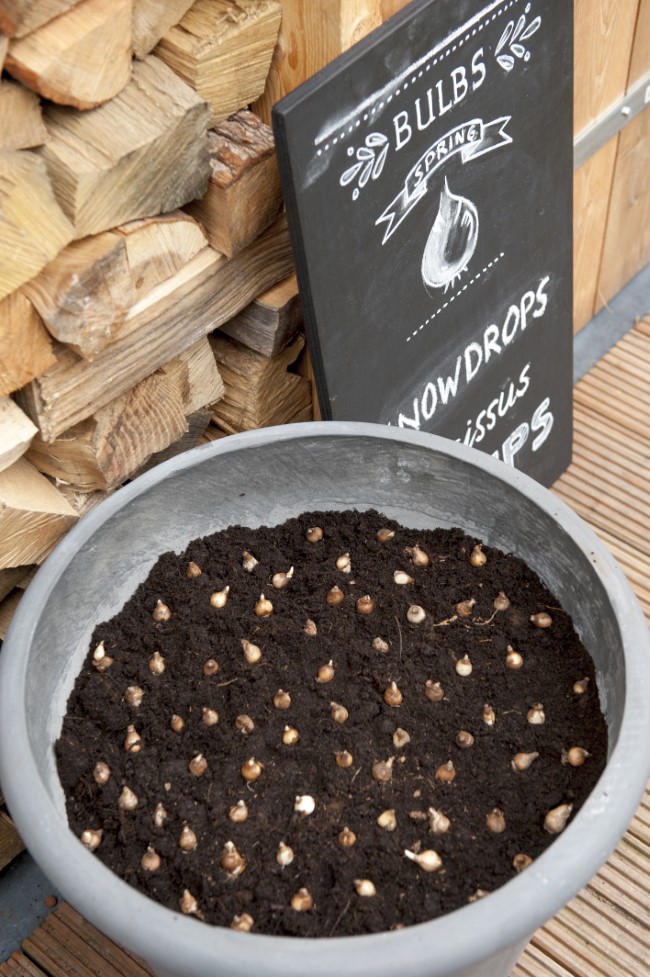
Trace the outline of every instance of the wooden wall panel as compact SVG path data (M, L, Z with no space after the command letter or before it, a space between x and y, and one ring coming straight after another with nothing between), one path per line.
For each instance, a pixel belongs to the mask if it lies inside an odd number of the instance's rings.
M574 92L574 130L577 134L590 123L612 103L622 96L626 89L637 15L638 0L575 0L574 13L574 38L575 75Z
M273 104L382 23L382 0L321 0L307 3L303 0L282 0L282 22L264 93L251 107L264 121L270 124Z
M638 81L642 76L650 71L650 0L639 0L638 14L628 82L628 87Z
M597 293L596 311L617 293L650 259L650 110L646 109L619 133L618 149ZM650 311L650 295L646 306Z
M574 204L573 211L574 243L573 276L574 295L573 300L573 324L575 333L586 324L593 316L597 301L597 292L608 211L618 143L617 136L584 164L574 175Z

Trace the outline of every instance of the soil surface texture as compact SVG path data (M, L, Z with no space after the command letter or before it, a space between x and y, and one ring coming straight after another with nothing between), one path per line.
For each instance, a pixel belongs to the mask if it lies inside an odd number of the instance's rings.
M315 937L376 932L429 920L491 893L544 851L557 835L544 827L549 810L573 818L605 767L608 737L598 700L593 663L556 599L524 562L454 530L407 530L376 512L309 512L276 528L233 528L192 542L184 554L165 553L121 612L94 630L90 651L71 695L56 753L71 828L112 871L155 900L211 923L267 933ZM512 767L516 754L536 754L526 770ZM266 617L259 612L261 594L273 607ZM395 533L383 543L376 536L382 528Z

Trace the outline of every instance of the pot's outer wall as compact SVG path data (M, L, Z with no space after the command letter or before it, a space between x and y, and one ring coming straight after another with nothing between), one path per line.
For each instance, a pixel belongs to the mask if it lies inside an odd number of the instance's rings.
M285 426L234 436L197 449L157 467L103 503L68 534L30 586L18 610L0 658L0 777L11 812L31 853L66 897L102 930L149 961L162 977L305 977L328 977L336 970L347 975L385 977L406 966L411 977L506 977L530 934L579 890L604 862L629 823L650 774L650 640L643 615L625 579L599 541L575 514L532 480L482 453L431 435L404 432L373 424L318 423ZM118 879L82 847L67 828L52 746L59 734L66 703L96 623L117 613L163 551L182 551L192 539L237 523L272 526L309 509L376 508L409 527L457 526L507 551L513 551L537 571L571 615L596 664L599 689L610 731L610 762L599 783L573 823L527 871L487 898L441 919L393 933L315 941L241 934L204 925L160 907Z

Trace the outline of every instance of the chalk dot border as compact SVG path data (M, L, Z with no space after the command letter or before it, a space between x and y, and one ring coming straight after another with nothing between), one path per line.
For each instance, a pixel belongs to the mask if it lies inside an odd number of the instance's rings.
M426 63L413 74L410 79L406 78L397 89L383 100L373 105L369 109L359 113L359 117L345 126L334 136L329 139L323 146L316 149L316 156L319 157L344 140L351 134L364 122L374 121L374 116L383 110L385 106L398 97L411 85L416 83L424 74L447 58L507 11L520 2L520 0L511 0L472 29L464 36L454 42L452 46L445 51Z
M421 323L421 325L406 338L406 342L410 342L414 338L418 336L424 328L428 325L442 312L448 307L489 270L493 267L505 256L505 252L499 252L484 268L468 281L441 306Z

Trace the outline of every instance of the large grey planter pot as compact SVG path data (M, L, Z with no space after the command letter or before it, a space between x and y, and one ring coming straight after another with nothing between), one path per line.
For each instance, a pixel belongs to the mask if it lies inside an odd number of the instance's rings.
M106 934L146 959L161 977L326 977L333 974L380 977L506 977L534 929L557 912L603 864L630 822L650 773L650 639L643 615L625 579L599 541L575 514L535 482L484 454L435 437L370 424L318 423L287 426L234 436L194 450L151 471L103 503L68 534L28 588L0 656L0 777L9 807L32 855L64 896ZM569 612L594 660L611 739L609 762L594 791L568 828L530 868L488 897L440 919L397 932L317 941L240 933L208 926L155 904L108 871L68 830L51 748L59 732L66 701L85 654L94 624L114 614L148 573L158 554L170 549L181 551L191 539L234 524L276 524L307 509L338 509L375 507L412 528L458 525L489 543L518 554L541 575Z

